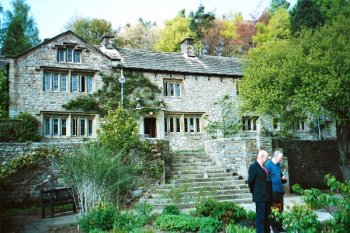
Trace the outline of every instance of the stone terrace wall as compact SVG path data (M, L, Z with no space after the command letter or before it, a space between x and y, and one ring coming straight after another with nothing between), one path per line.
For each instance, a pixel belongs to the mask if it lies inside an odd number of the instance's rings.
M288 159L289 173L289 177L291 185L297 183L306 188L326 188L323 182L324 174L331 173L336 176L340 180L344 179L338 166L339 162L339 155L337 151L336 142L332 140L322 141L291 140L284 141L275 141L273 146L283 148L283 153Z
M22 169L12 177L11 176L10 184L3 187L1 205L4 206L10 206L15 207L19 204L23 205L30 204L34 201L37 201L40 196L40 189L47 187L61 187L65 186L63 180L59 179L59 174L60 172L56 161L41 160L29 168ZM11 159L31 152L36 149L46 147L51 148L55 147L64 153L69 153L82 144L79 142L71 143L73 142L47 143L33 143L30 142L26 143L0 143L0 163L6 163Z
M211 158L219 165L225 169L231 170L236 172L246 178L248 173L247 169L250 163L256 158L257 151L256 143L256 139L240 139L229 138L225 139L219 139L207 140L205 143L205 150L207 155Z

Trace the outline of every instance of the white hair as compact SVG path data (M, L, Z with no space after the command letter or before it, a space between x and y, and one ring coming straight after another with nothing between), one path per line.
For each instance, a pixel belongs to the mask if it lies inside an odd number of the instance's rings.
M278 150L274 152L273 155L274 158L281 157L283 157L283 154L279 151Z

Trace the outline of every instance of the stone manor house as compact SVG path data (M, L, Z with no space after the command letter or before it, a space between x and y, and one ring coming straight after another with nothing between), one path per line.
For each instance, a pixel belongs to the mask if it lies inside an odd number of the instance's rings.
M102 75L116 74L118 78L121 70L141 72L163 91L158 98L164 102L164 107L157 113L151 112L140 120L140 135L150 138L165 139L169 141L172 150L186 150L203 148L206 140L212 138L205 129L209 122L220 121L222 117L222 110L219 103L225 96L229 96L232 101L237 101L239 93L237 85L242 76L241 60L237 58L200 55L195 55L193 47L193 40L185 39L181 45L181 53L161 53L125 48L112 48L113 38L109 37L104 37L99 45L91 45L71 31L67 31L43 42L37 46L12 58L7 57L10 99L9 112L11 117L21 112L28 112L37 117L41 124L41 131L45 141L60 141L68 139L77 140L84 138L95 138L97 129L99 125L99 115L95 113L79 111L67 111L61 106L73 98L95 92L102 86ZM242 121L242 128L238 138L260 137L266 129L271 132L280 130L278 119L266 119L256 116L243 116ZM320 137L310 129L308 120L305 118L296 123L295 132L297 136L310 139ZM335 137L335 131L331 121L322 133L322 137L330 138Z

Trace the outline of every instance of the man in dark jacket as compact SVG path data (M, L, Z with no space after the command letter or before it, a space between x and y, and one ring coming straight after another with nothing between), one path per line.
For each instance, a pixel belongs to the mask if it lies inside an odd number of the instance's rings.
M267 170L264 165L268 157L268 153L264 150L260 150L258 154L255 162L250 165L248 172L248 183L250 191L253 195L253 200L256 205L256 233L270 233L270 227L269 216L271 212L272 188L271 180Z

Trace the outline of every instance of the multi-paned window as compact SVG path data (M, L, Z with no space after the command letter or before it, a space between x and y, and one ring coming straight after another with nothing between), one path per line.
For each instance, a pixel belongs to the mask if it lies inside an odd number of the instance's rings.
M304 118L302 118L293 122L293 129L295 130L302 131L306 131L307 129L306 123L306 119Z
M81 92L92 93L94 88L93 77L92 75L86 75L75 73L74 73L69 77L67 73L53 72L44 72L43 83L43 90L46 91L59 91L64 92L68 91L67 86L69 80L70 82L70 91L73 92Z
M67 120L68 116L44 116L44 135L47 137L63 137L67 136Z
M61 48L57 50L57 61L59 62L76 63L81 63L81 51L80 49L66 48Z
M84 92L91 93L93 90L93 77L90 75L72 74L71 79L71 92Z
M197 115L186 115L180 114L182 115L166 115L164 119L164 125L165 133L178 133L182 132L189 133L200 133L201 131L201 116Z
M76 137L89 137L93 136L94 129L93 128L93 117L80 116L76 116L68 117L68 115L63 116L44 116L43 127L45 137L65 137L69 136ZM70 132L68 127L68 126L70 126Z
M75 116L73 116L71 122L71 135L74 137L91 137L93 133L93 119L85 117Z
M180 80L164 80L163 85L163 92L164 96L171 96L180 97L182 95L181 90L181 85L182 81Z
M256 131L257 129L257 123L258 117L242 117L242 130L245 131Z
M60 91L64 92L67 91L67 73L51 72L44 72L43 89L45 91Z

